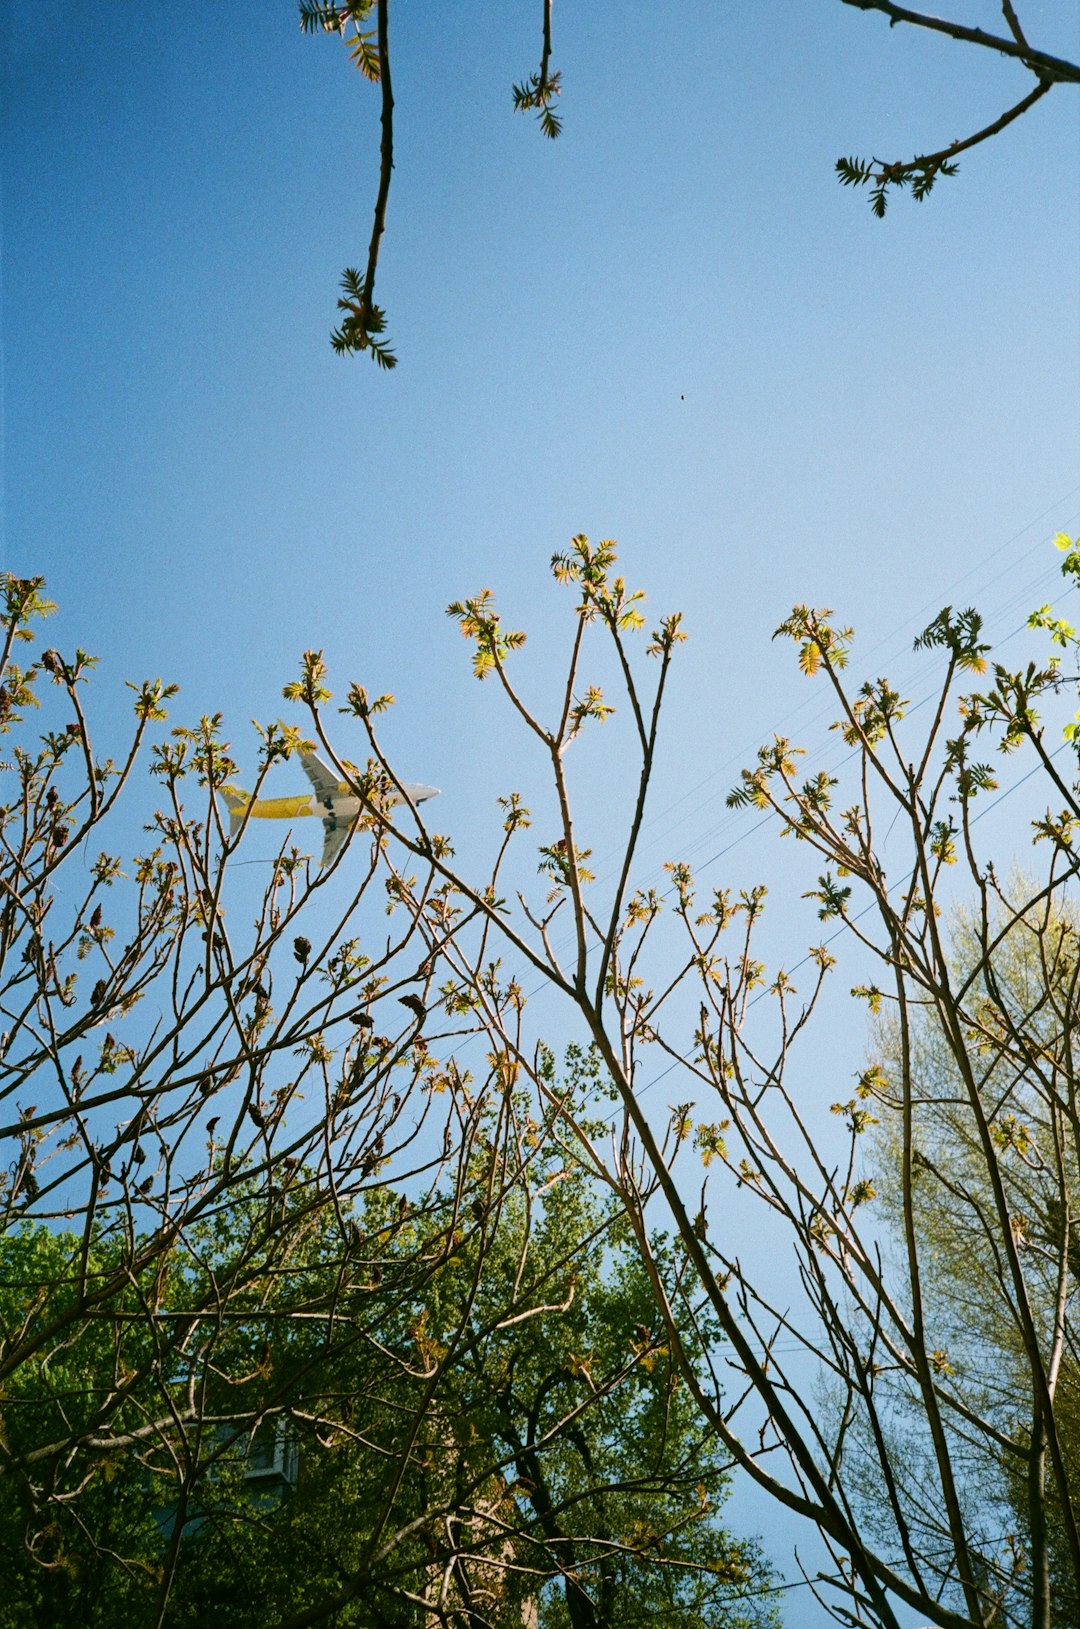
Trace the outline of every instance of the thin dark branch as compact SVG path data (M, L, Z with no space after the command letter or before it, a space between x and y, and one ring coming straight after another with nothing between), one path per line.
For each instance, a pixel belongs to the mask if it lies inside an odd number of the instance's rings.
M953 39L982 46L1019 60L1040 78L1051 82L1080 83L1080 65L1029 46L1018 39L991 34L982 29L968 26L952 20L918 12L889 0L840 0L844 4L865 11L877 11L889 18L891 24L903 23L941 33Z
M364 305L368 311L372 309L378 258L384 229L393 167L393 99L388 38L388 20L389 0L378 0L378 41L380 65L381 119L380 176L364 286Z
M1024 114L1052 89L1051 81L1042 80L1028 95L989 124L965 139L957 141L934 153L919 156L906 163L883 166L885 178L899 179L901 175L936 171L960 154L991 138Z
M332 336L332 345L339 354L368 351L379 366L389 370L396 366L396 357L384 338L385 314L375 303L374 294L381 241L385 228L393 165L393 97L388 35L389 0L378 0L377 25L378 69L369 66L362 68L368 78L378 78L381 94L381 134L379 182L365 272L362 282L357 271L350 268L343 273L338 307L347 314Z
M543 29L543 42L538 92L543 93L547 90L549 82L549 69L552 46L552 20L553 0L544 0Z

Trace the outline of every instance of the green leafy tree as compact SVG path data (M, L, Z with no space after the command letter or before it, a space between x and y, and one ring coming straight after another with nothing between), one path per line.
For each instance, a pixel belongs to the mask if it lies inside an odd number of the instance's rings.
M627 1230L584 1173L520 1104L527 1166L507 1184L497 1126L486 1121L466 1207L448 1205L438 1219L451 1233L449 1249L432 1236L434 1210L416 1212L390 1187L377 1192L350 1221L362 1243L364 1276L350 1281L331 1213L323 1210L288 1263L265 1264L260 1294L236 1303L209 1370L188 1363L204 1393L195 1426L185 1420L184 1345L172 1347L167 1385L175 1421L141 1429L159 1400L140 1358L164 1322L205 1334L204 1282L226 1283L267 1228L264 1198L253 1186L244 1207L192 1229L188 1264L171 1274L167 1308L126 1321L123 1306L83 1329L58 1362L20 1372L5 1403L8 1450L28 1464L53 1463L40 1449L74 1429L79 1435L77 1493L52 1500L53 1518L12 1567L0 1624L152 1622L162 1564L174 1552L167 1622L179 1626L276 1623L573 1625L580 1629L655 1619L674 1626L772 1623L770 1579L753 1545L733 1540L715 1519L727 1483L724 1465L675 1369L663 1337L650 1332L651 1291ZM73 1240L24 1226L1 1249L0 1319L9 1328L36 1284L36 1320L55 1321L69 1292L63 1280ZM128 1381L127 1407L106 1444L87 1440L120 1367ZM258 1450L273 1446L292 1454L298 1471L292 1492L258 1482ZM0 1524L12 1536L25 1518L16 1482L0 1483ZM319 1312L330 1303L337 1329L332 1339ZM107 1252L96 1252L90 1270L108 1275Z
M1039 890L1019 875L1008 886L1010 896L1038 900L1020 915L998 903L987 922L957 910L951 936L954 982L970 989L975 1027L967 1043L979 1062L979 1099L995 1106L990 1128L996 1158L988 1165L980 1127L947 1034L932 1009L916 1016L906 1030L894 1014L881 1018L875 1039L885 1081L909 1080L912 1183L907 1196L898 1178L904 1167L904 1098L895 1087L880 1098L872 1144L882 1206L898 1239L903 1239L908 1216L919 1247L928 1339L942 1373L961 1383L996 1429L968 1442L974 1460L963 1492L974 1513L981 1498L986 1529L1012 1530L1018 1564L1042 1563L1044 1589L1061 1624L1078 1620L1080 1605L1060 1499L1039 1447L1040 1415L1018 1289L997 1245L995 1182L999 1181L1023 1268L1022 1281L1047 1379L1067 1483L1080 1486L1080 1364L1073 1309L1080 1286L1080 1142L1077 1137L1073 1045L1080 946L1072 891L1038 901ZM919 1411L907 1408L903 1425L913 1455L919 1450Z

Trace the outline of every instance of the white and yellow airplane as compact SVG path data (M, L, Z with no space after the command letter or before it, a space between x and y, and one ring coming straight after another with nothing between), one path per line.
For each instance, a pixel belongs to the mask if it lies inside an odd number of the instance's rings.
M301 763L314 789L313 793L283 798L253 800L250 795L233 786L222 787L222 794L229 809L231 829L235 834L244 818L293 820L306 817L322 818L325 834L323 851L320 863L324 868L331 864L365 809L363 801L313 751L299 754ZM405 784L404 790L413 803L418 804L438 795L438 789L421 784ZM390 793L389 803L400 803L404 800L396 793Z

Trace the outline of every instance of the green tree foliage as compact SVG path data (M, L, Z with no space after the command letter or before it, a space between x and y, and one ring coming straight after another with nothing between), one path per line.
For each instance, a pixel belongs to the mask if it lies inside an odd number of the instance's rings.
M209 1279L224 1285L267 1232L265 1196L252 1185L243 1205L192 1230L155 1315L147 1316L145 1283L100 1311L47 1365L27 1365L14 1375L4 1401L5 1453L53 1478L36 1500L50 1520L37 1523L33 1481L0 1480L0 1524L13 1554L0 1625L153 1623L163 1564L175 1548L166 1622L180 1629L225 1621L239 1629L269 1623L567 1625L582 1629L652 1620L673 1626L770 1624L769 1577L754 1547L731 1538L716 1522L727 1473L655 1324L651 1289L622 1219L599 1203L595 1186L520 1107L532 1145L530 1184L514 1186L472 1230L450 1204L438 1219L458 1235L444 1252L430 1234L436 1212L415 1210L390 1186L369 1197L349 1221L360 1274L350 1280L331 1209L320 1211L286 1265L263 1263L262 1282L214 1344L213 1368L198 1364L190 1339ZM80 1240L25 1224L0 1245L0 1328L53 1323L69 1309ZM258 1483L258 1451L276 1445L295 1456L295 1488ZM108 1278L115 1249L92 1249L87 1272ZM68 1481L49 1447L75 1436ZM108 1408L109 1392L125 1387L123 1408ZM197 1413L188 1410L192 1381L202 1390ZM106 1441L95 1433L104 1413L112 1424ZM318 1313L332 1304L336 1331Z
M879 1020L876 1041L883 1071L872 1147L882 1207L899 1242L909 1226L917 1242L927 1341L943 1377L963 1390L994 1429L967 1441L973 1460L964 1495L988 1530L1010 1531L1018 1567L1042 1555L1045 1589L1060 1623L1080 1621L1080 1600L1055 1479L1047 1476L1034 1357L1047 1377L1067 1483L1080 1486L1080 1363L1074 1307L1080 1287L1080 1141L1077 1137L1073 1046L1080 953L1077 912L1071 890L1055 900L1019 874L1010 883L987 921L957 909L951 939L954 983L968 990L973 1023L965 1044L976 1066L979 1101L987 1106L992 1159L951 1038L932 1009L916 1014L908 1027L894 1011ZM997 1242L998 1182L1022 1268L1021 1282L1009 1272ZM913 1458L928 1449L909 1393L902 1420ZM910 1143L911 1192L904 1191L905 1134ZM1025 1331L1020 1296L1030 1305L1035 1343ZM1004 903L1005 892L1018 902L1037 901L1020 911ZM1031 1530L1033 1522L1046 1522L1046 1544Z

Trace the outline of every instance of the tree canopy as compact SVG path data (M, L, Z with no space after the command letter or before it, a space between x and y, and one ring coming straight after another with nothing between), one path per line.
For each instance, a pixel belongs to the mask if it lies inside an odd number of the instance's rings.
M656 756L667 675L682 634L678 617L658 618L644 658L655 666L648 682L632 648L645 623L642 597L618 575L614 545L578 538L552 561L555 578L574 595L574 629L561 710L550 720L532 708L512 677L524 634L506 624L488 592L449 606L472 648L476 676L494 681L548 759L561 836L539 846L546 898L509 904L437 860L442 876L582 1019L618 1098L610 1153L580 1126L577 1133L630 1219L678 1352L678 1306L708 1305L746 1387L732 1406L695 1380L689 1351L681 1366L704 1417L734 1460L782 1505L814 1521L833 1559L811 1582L839 1619L898 1625L897 1600L944 1627L1053 1624L1049 1524L1059 1531L1073 1579L1079 1572L1067 1450L1068 1393L1062 1359L1073 1343L1067 1221L1049 1258L1028 1254L1004 1172L1015 1151L1016 1116L986 1055L1010 1071L1043 1054L1039 1025L1058 1010L1045 982L1062 976L1063 1070L1045 1069L1042 1090L1059 1143L1076 1142L1069 1047L1073 962L1046 950L1033 1009L1015 1008L994 984L995 958L1050 903L1065 911L1075 873L1076 787L1061 759L1076 752L1077 724L1063 721L1059 700L1074 687L1054 649L1075 651L1077 633L1047 605L1031 616L1034 659L1017 669L994 660L977 610L945 608L915 642L934 666L925 727L886 676L848 686L853 635L827 611L797 605L777 633L795 645L801 671L829 687L853 771L844 791L839 773L800 769L798 747L781 737L764 746L731 795L732 806L766 811L822 865L808 891L829 938L771 971L754 949L766 903L764 889L699 899L690 867L672 862L670 891L634 891L630 878ZM1009 1393L1010 1435L973 1374L953 1364L925 1304L922 1237L908 1219L901 1256L883 1256L876 1182L860 1151L874 1119L893 1115L903 1150L900 1184L910 1218L920 1151L913 1132L919 1089L906 1058L898 1079L871 1063L834 1107L840 1145L799 1106L798 1057L836 964L831 941L849 934L877 973L851 991L870 1014L894 1007L904 1034L922 1013L944 1035L987 1188L982 1226L1023 1348L1024 1389ZM638 768L615 868L601 884L588 864L593 849L576 821L566 757L582 736L611 720L617 698ZM1038 880L1013 888L978 839L999 784L994 755L1025 756ZM710 1170L732 1182L731 1202L764 1208L797 1260L802 1295L790 1306L742 1266L730 1205L711 1200ZM961 866L980 927L977 971L958 981L940 915ZM671 1217L688 1265L673 1293L652 1253L644 1211L658 1199ZM642 1100L660 1061L681 1078L666 1128ZM601 642L614 646L622 696L610 696L584 678ZM799 1375L805 1356L818 1364L832 1402L824 1410ZM491 1011L490 1036L528 1071L529 1056ZM995 1463L997 1490L973 1495L974 1466ZM681 955L656 925L671 911L686 937ZM901 1421L914 1412L927 1453L915 1458ZM520 840L528 815L507 799L507 835ZM477 1011L486 1004L479 969L461 969ZM1062 1215L1068 1216L1067 1159L1054 1164ZM1075 544L1059 538L1067 584L1078 570ZM309 702L311 726L330 751L320 701ZM982 1519L988 1507L1012 1511L1006 1532ZM365 719L373 761L383 762L373 719ZM1046 1273L1056 1274L1057 1298L1045 1301Z
M409 800L377 734L388 701L349 687L344 708L369 745L363 772L336 755L326 724L330 676L314 651L285 691L363 808L352 841L323 873L283 848L249 942L227 925L228 865L247 833L221 820L218 793L233 765L214 719L154 746L154 769L169 795L118 928L103 913L123 874L103 856L74 894L57 888L132 772L95 759L80 697L88 659L49 652L5 678L11 730L45 676L75 717L15 752L21 795L6 810L4 1091L10 1115L3 1365L6 1489L25 1511L25 1562L58 1577L83 1542L115 1552L115 1523L133 1522L127 1567L150 1569L155 1625L219 1587L237 1553L302 1557L314 1593L278 1615L296 1629L380 1596L444 1618L533 1601L552 1623L628 1622L641 1605L675 1623L769 1609L755 1553L711 1521L730 1465L817 1529L826 1557L805 1579L837 1618L897 1628L901 1602L945 1629L1050 1628L1076 1588L1074 1236L1077 1124L1071 1045L1078 966L1074 912L1077 725L1060 714L1077 633L1047 605L1031 614L1030 639L1050 652L1016 669L994 660L976 611L945 609L916 642L935 671L925 725L885 677L847 685L853 637L830 613L797 606L781 628L805 674L829 685L855 776L799 769L797 747L778 737L743 774L731 803L771 813L822 867L808 892L829 937L771 971L755 950L765 890L699 898L689 866L672 861L667 895L631 883L681 619L661 616L641 657L645 599L618 575L614 545L577 538L552 563L574 606L562 707L546 722L513 683L522 640L486 591L450 605L481 679L492 679L547 758L560 831L537 843L520 796L505 795L489 874L473 881ZM825 999L840 933L881 970L851 991L856 1006L889 1017L884 1051L833 1106L832 1133L800 1107L798 1052ZM618 866L598 880L568 782L568 755L616 720L638 762ZM221 1473L280 1428L305 1451L298 1497L256 1520ZM1007 874L979 845L983 812L1033 778L1034 877ZM541 978L583 1025L594 1060L562 1077L532 1022L524 975ZM742 1264L737 1240L759 1206L787 1244L802 1288L790 1305ZM336 893L331 936L300 934L325 883L359 861L360 893ZM9 582L9 646L42 603L39 584ZM961 867L970 903L959 950L943 924ZM644 1100L658 1063L679 1081L667 1120ZM357 1500L350 1543L317 1548L341 1500ZM605 643L617 655L618 699L584 677ZM161 719L165 689L136 690L136 736ZM1022 780L1002 793L989 750L1029 760ZM129 1477L156 1488L158 1560L145 1550L153 1535ZM265 759L304 742L296 725L262 731ZM383 944L368 898L376 877L397 928ZM1076 577L1080 550L1062 537L1066 581ZM477 1040L487 1060L478 1073L459 1060ZM531 888L515 859L523 848L538 862ZM874 1174L883 1147L896 1172Z
M882 1015L876 1039L885 1076L911 1084L908 1116L894 1089L873 1133L881 1199L900 1249L919 1252L919 1284L928 1339L939 1371L972 1399L989 1428L964 1444L972 1462L965 1478L965 1500L986 1531L1012 1527L1019 1536L1042 1524L1032 1551L1034 1593L1051 1603L1058 1622L1074 1622L1080 1609L1066 1516L1048 1460L1048 1432L1039 1376L1045 1375L1065 1484L1073 1490L1080 1474L1080 1377L1073 1306L1077 1286L1080 1189L1072 1053L1079 965L1077 919L1072 891L1046 896L1026 878L1015 877L1007 892L1026 908L1008 911L999 900L985 921L956 910L951 941L954 982L969 989L976 1027L967 1044L978 1065L979 1101L993 1103L991 1159L951 1040L934 1010ZM912 1395L900 1395L898 1417L913 1468L932 1450ZM1004 1215L1018 1248L1023 1277L1015 1279L998 1243ZM1017 1547L1013 1564L1023 1566L1025 1554Z

